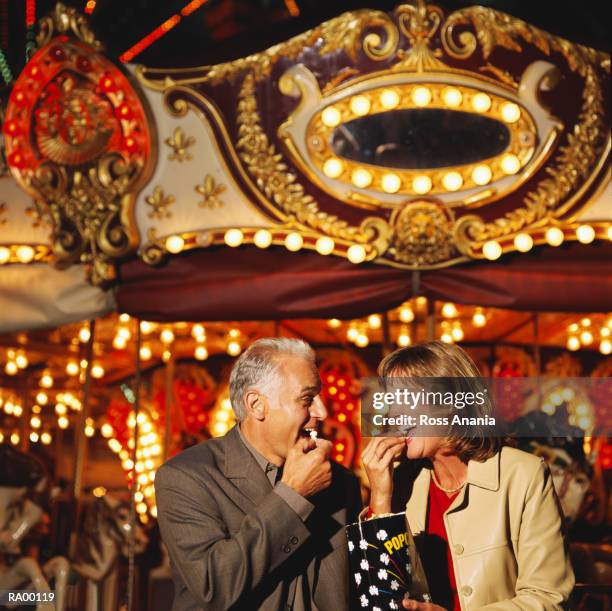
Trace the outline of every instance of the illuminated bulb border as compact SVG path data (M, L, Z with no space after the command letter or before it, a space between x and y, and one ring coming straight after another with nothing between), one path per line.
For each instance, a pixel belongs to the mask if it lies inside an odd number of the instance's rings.
M518 134L526 129L535 135L536 129L533 120L527 109L518 102L497 94L480 90L474 87L431 82L410 82L365 91L332 101L320 109L310 122L306 138L314 164L328 177L352 184L352 177L356 170L367 170L373 176L368 185L356 184L357 188L381 191L390 195L413 194L412 184L415 177L425 173L433 183L427 194L446 194L478 188L519 173L523 167L529 163L533 154L533 144L521 144ZM340 124L361 117L400 108L420 108L424 107L462 110L493 118L507 126L511 134L511 140L508 147L496 157L471 164L440 169L418 170L400 170L396 172L399 176L401 185L398 190L383 189L382 177L392 169L364 164L342 158L341 167L335 167L331 173L322 169L330 159L338 160L329 144L332 131ZM479 165L487 165L491 172L491 178L479 184L472 180L472 171ZM445 187L444 175L458 170L463 176L458 188L455 181L452 188ZM511 156L519 161L519 168L510 168L509 162L502 164L504 156ZM483 102L476 111L473 106L474 100ZM329 114L333 114L333 121L329 121ZM342 119L337 123L338 115ZM320 150L321 141L324 147ZM310 145L316 140L317 144Z
M183 251L215 245L225 245L224 239L227 229L220 229L213 231L189 232L180 234L184 241ZM288 233L299 233L303 239L301 249L310 250L317 252L317 241L321 238L325 239L327 236L306 232L297 232L293 229L271 227L264 230L270 234L270 246L284 246ZM334 242L333 253L348 259L348 250L353 246L363 247L366 251L366 260L370 260L376 256L370 245L355 244L336 238L329 238ZM546 234L550 227L527 229L519 233L526 234L532 239L533 243L530 249L536 246L548 244ZM493 240L499 243L502 249L502 253L519 251L515 245L516 233ZM596 222L587 224L595 230L595 240L608 240L609 222ZM244 227L239 229L242 233L242 240L241 245L250 245L254 244L255 235L263 229L256 227L250 228ZM578 223L574 223L563 226L553 226L562 231L564 237L563 242L570 241L577 241L576 230ZM482 244L472 243L468 252L472 258L485 258L482 252ZM154 242L150 243L147 247L156 246L164 252L164 245L168 236L159 238Z

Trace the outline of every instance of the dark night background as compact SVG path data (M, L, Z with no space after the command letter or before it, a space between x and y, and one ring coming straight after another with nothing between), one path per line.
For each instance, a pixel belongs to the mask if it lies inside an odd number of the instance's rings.
M286 39L345 11L364 7L388 11L400 4L399 0L209 0L187 17L183 17L176 26L136 57L133 61L151 66L180 66L209 64L241 57ZM479 3L511 14L557 35L609 52L608 4L602 1L490 0ZM188 0L98 0L90 19L98 36L105 43L109 56L117 57L185 6ZM26 42L34 36L26 26L26 0L0 0L0 46L15 77L24 66ZM449 9L457 9L478 3L464 0L438 0L437 4ZM36 0L36 20L52 9L56 0ZM84 12L86 0L64 0L64 3ZM297 7L298 15L292 16L289 9Z

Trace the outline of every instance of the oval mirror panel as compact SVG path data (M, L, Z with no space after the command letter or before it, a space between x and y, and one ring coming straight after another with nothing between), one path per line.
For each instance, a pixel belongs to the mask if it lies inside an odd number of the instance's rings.
M385 167L404 169L428 169L449 167L477 162L500 154L509 146L510 132L502 122L472 113L441 109L411 109L395 110L361 117L345 123L335 128L331 140L331 145L336 155L358 162Z

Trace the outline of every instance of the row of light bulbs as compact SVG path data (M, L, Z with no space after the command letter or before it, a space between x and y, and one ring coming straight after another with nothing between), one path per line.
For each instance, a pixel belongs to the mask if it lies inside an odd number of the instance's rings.
M382 317L378 314L372 314L364 321L350 321L346 333L347 340L359 347L366 347L371 342L367 331L380 329L382 325ZM397 315L400 322L404 323L400 327L395 343L400 347L409 346L412 342L410 331L407 325L415 319L415 312L412 304L408 302L398 308ZM441 324L441 340L448 343L464 340L464 331L460 321L443 320ZM471 322L474 327L480 328L486 325L487 317L482 307L477 307L474 311ZM459 315L456 305L450 301L442 304L441 313L445 319L453 319ZM328 319L328 326L333 329L339 329L342 325L342 321L338 319Z
M198 360L206 360L209 354L206 344L206 331L203 325L199 324L192 325L191 334L197 343L194 349L194 357ZM126 313L119 316L120 324L113 340L113 348L120 350L126 349L128 340L133 336L128 325L130 318ZM241 332L237 329L230 329L227 334L226 351L231 356L237 356L243 351ZM171 346L176 338L174 331L169 327L164 327L159 334L159 339L163 345L162 359L166 362L171 358ZM140 358L144 361L150 360L153 356L153 349L149 341L143 343L140 349ZM158 324L147 321L140 321L140 327L143 335L149 335L157 328Z
M366 116L372 108L372 99L366 95L356 95L349 102L349 108L355 116ZM408 98L418 107L427 107L433 98L431 89L423 85L412 88ZM461 91L455 87L445 87L441 95L442 103L451 108L456 108L466 101ZM480 187L488 184L492 178L492 170L488 164L479 164L471 171L471 180ZM398 192L402 186L402 180L397 174L390 172L381 175L380 184L381 189L390 194ZM397 91L385 88L378 96L378 101L384 110L391 110L399 105L401 98ZM492 101L489 95L480 92L468 97L471 109L479 113L487 112L491 107ZM321 118L324 125L331 128L338 126L342 120L342 111L332 104L322 111ZM338 178L345 172L345 166L342 160L337 157L333 157L326 160L323 166L323 172L330 178ZM365 168L355 168L351 174L351 181L357 188L367 188L373 183L373 175ZM442 176L442 187L448 191L457 191L463 186L464 178L458 171L450 171ZM500 108L502 119L508 123L514 123L521 118L521 109L516 103L506 102ZM517 174L521 167L521 162L515 154L508 154L502 157L500 165L503 172L507 175ZM411 188L414 193L423 195L428 193L434 186L430 177L423 174L413 178Z
M483 243L482 252L485 258L489 260L495 260L499 258L503 251L501 244L496 240L490 240ZM596 236L595 230L591 225L583 224L576 228L575 233L576 239L583 244L589 244L593 242ZM333 253L336 247L335 241L330 236L321 236L316 240L315 249L319 255L328 255ZM514 239L514 245L517 251L524 253L528 252L534 247L534 241L531 235L523 232L516 235ZM348 260L355 264L361 263L367 259L366 249L361 244L354 244L348 248L346 253ZM559 246L565 241L566 235L560 227L549 227L545 234L545 240L551 246ZM239 229L234 228L226 231L224 235L224 241L227 246L238 247L244 243L244 233ZM288 251L296 252L302 249L304 242L302 235L297 232L291 232L285 237L284 244ZM181 253L185 246L185 239L179 235L172 235L165 240L165 247L168 252L175 254ZM253 235L253 243L260 248L266 248L272 244L272 233L266 229L260 229ZM417 181L414 192L423 194L427 193L431 187L429 178L427 180ZM371 176L367 177L363 173L357 173L356 186L364 187L370 184ZM612 240L612 225L607 230L607 238ZM388 185L397 184L394 179L388 179ZM482 183L486 185L491 175ZM455 183L459 189L461 184ZM455 180L456 177L448 180Z
M213 411L212 418L211 433L215 436L219 436L225 434L233 424L234 418L231 402L229 397L224 397L220 402L218 407Z
M18 355L15 359L10 358L5 365L4 370L7 375L14 376L21 370L26 368L28 363L27 356L24 355L21 360ZM69 376L76 376L83 373L88 364L87 359L83 359L79 362L71 358L67 363L65 368L66 372ZM48 389L52 387L55 381L49 369L47 367L42 373L38 383L40 387ZM97 379L101 379L105 373L104 367L98 363L93 363L91 370L91 375Z
M132 433L127 442L128 449L124 448L121 443L115 436L115 432L111 424L106 422L101 426L100 431L103 437L107 439L108 446L120 458L122 467L126 472L135 474L136 488L135 494L136 510L142 522L147 522L147 512L156 519L157 511L153 485L157 468L161 465L162 448L159 436L155 430L151 418L144 412L140 412L137 417L132 414L128 417L127 424ZM138 422L138 446L136 450L136 462L133 461L134 437L133 432Z
M585 346L589 346L594 343L597 332L594 330L592 321L589 317L584 317L577 323L570 324L567 328L567 339L566 346L569 351L576 351ZM608 355L612 353L612 316L599 328L599 350L601 354Z
M45 430L39 433L38 431L31 431L29 434L29 440L34 443L40 442L44 445L48 445L52 443L53 437L50 432ZM14 429L10 434L3 432L5 431L0 430L0 444L5 442L5 440L15 446L19 445L21 441L21 433Z
M458 108L466 101L474 112L482 113L489 111L492 105L491 97L485 93L481 92L466 96L456 87L448 86L441 91L441 100L446 107L453 108ZM431 103L434 97L430 88L422 85L413 87L408 97L416 107L426 107ZM351 112L358 116L366 116L372 108L372 98L366 95L360 94L351 98L349 105ZM400 94L394 89L385 89L380 92L377 101L384 110L392 110L400 104L401 98ZM342 120L342 113L336 106L332 105L327 107L322 111L321 120L328 127L337 127ZM521 118L520 108L516 103L506 102L500 108L502 119L508 123L515 123Z
M245 236L242 230L237 228L231 228L224 232L224 241L227 246L234 248L238 247L244 243ZM299 232L290 232L284 237L284 247L291 252L296 252L302 249L304 245L304 238ZM322 255L331 255L336 248L336 242L330 236L320 236L315 243L315 250ZM266 229L260 229L252 236L252 241L258 248L265 249L272 245L273 239L272 233ZM185 239L179 235L172 235L165 239L165 249L172 254L179 254L185 247ZM347 250L346 255L349 261L356 264L363 262L367 258L367 253L364 247L358 244L353 244Z
M31 408L29 441L33 443L41 443L48 446L53 440L52 432L43 426L42 407L50 402L47 393L43 391L39 391L36 396L36 402ZM57 426L64 430L69 427L68 406L73 411L80 411L82 402L70 392L57 393L55 399L56 403L54 411L57 416ZM0 406L6 415L12 416L17 418L23 415L23 406L12 397L4 398L0 395ZM92 437L95 433L95 425L92 418L86 418L84 432L87 437ZM18 445L21 440L21 432L14 430L7 439L14 445ZM5 439L1 434L0 443Z
M593 242L596 236L595 229L590 225L584 224L576 227L575 234L577 241L585 245ZM489 260L496 260L502 255L502 248L500 243L495 240L490 240L483 244L482 251L485 258ZM545 234L545 238L548 245L555 247L560 246L564 241L566 236L564 231L558 227L550 227ZM532 236L526 233L518 233L514 239L514 245L517 251L525 253L531 250L534 244ZM612 241L612 224L607 230L607 238Z
M491 182L493 174L490 166L483 163L475 166L470 173L471 179L477 186L485 186ZM365 189L372 185L374 178L371 172L365 168L359 167L352 170L350 177L352 184L358 188ZM392 172L382 174L379 185L385 193L393 194L398 192L402 187L402 180L399 175ZM441 185L445 190L451 192L457 191L464 185L464 177L460 172L453 170L442 175ZM430 176L421 173L412 179L410 187L415 194L424 195L430 192L435 186ZM333 179L339 178L345 172L345 164L339 157L331 157L324 162L323 171L326 176ZM516 155L509 153L501 157L500 166L505 175L514 175L521 169L521 162Z
M18 261L23 264L27 264L33 261L36 254L34 248L28 245L19 245L15 251L15 255ZM5 246L0 246L0 264L4 264L8 263L11 257L11 249Z

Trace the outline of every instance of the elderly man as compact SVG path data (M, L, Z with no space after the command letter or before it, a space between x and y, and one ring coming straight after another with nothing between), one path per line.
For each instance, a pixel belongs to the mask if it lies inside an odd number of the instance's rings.
M329 459L331 444L312 435L328 414L319 396L320 382L312 348L299 339L267 338L256 341L237 360L230 375L230 397L238 424L224 436L201 443L172 458L158 470L155 485L161 533L170 555L175 585L174 611L217 610L247 610L342 611L348 608L348 581L345 524L355 520L360 506L358 481L352 474Z

